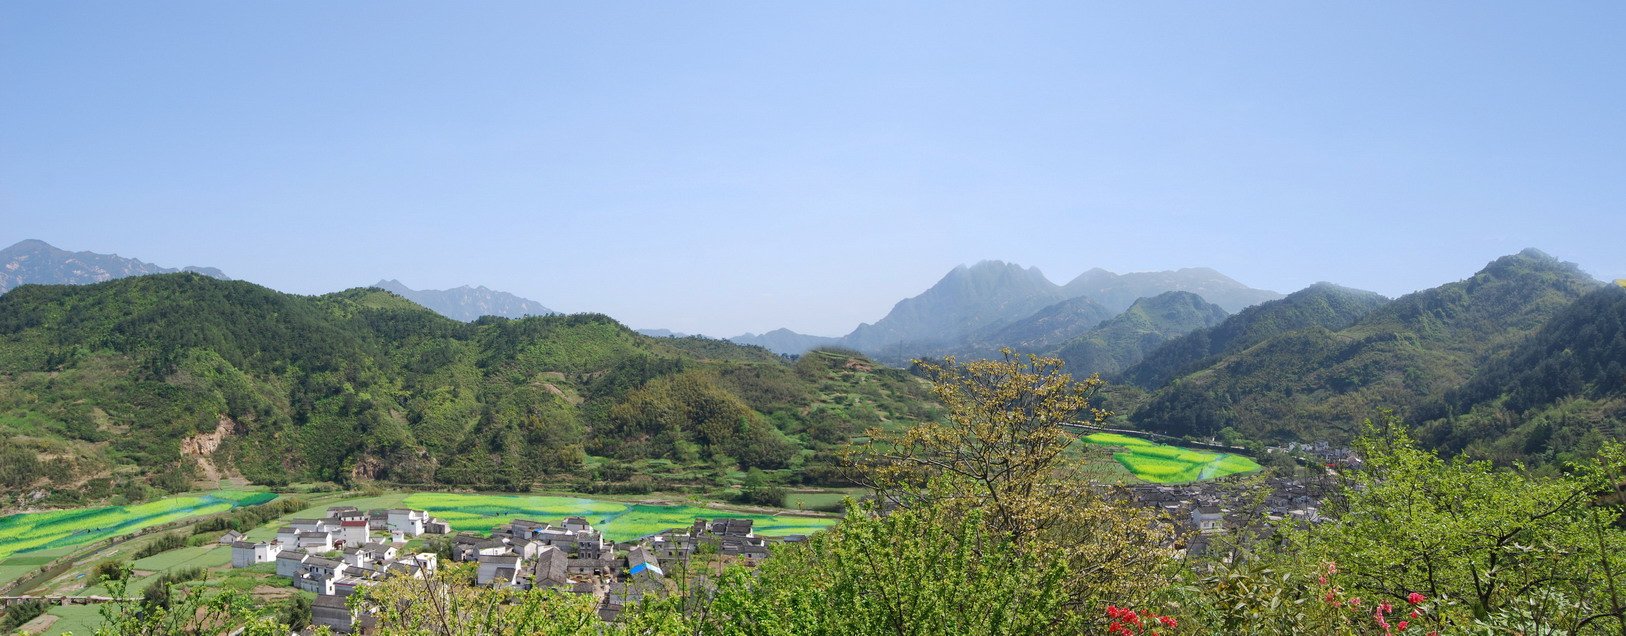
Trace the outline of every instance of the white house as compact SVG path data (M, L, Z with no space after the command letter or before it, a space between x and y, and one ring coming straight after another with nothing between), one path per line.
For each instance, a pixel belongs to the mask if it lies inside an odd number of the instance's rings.
M427 511L408 509L392 509L387 512L387 524L389 528L410 537L423 534L425 524L430 520Z
M1220 509L1214 506L1200 506L1193 508L1190 519L1200 532L1220 532L1224 530L1223 515Z
M478 557L479 564L476 576L476 583L481 585L492 584L512 586L517 585L517 576L520 571L521 558L517 555L482 555Z
M283 544L279 542L268 542L250 543L242 541L232 543L232 564L234 568L248 567L257 564L275 561L283 550Z
M346 546L359 546L371 540L371 535L368 521L364 518L341 520L337 540L343 541Z
M319 557L312 557L307 559L298 575L293 578L294 587L319 594L331 595L336 593L334 585L337 579L341 577L349 566L345 562Z

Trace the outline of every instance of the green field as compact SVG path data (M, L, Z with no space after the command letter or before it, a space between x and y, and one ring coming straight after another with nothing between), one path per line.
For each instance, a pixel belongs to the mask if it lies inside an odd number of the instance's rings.
M99 605L68 605L51 607L47 613L60 617L51 627L43 632L42 636L53 636L66 633L71 633L77 636L88 636L94 634L102 622Z
M76 546L174 521L221 512L240 506L256 505L275 499L276 495L262 492L215 491L191 496L174 497L140 504L17 514L0 517L0 562L14 554L46 549Z
M132 565L136 570L153 571L161 571L186 566L209 568L229 564L231 557L231 548L208 545L173 549L134 561Z
M1086 443L1123 447L1125 452L1114 453L1114 457L1123 467L1142 480L1158 483L1180 483L1198 481L1256 470L1261 467L1249 458L1240 455L1204 452L1160 444L1136 437L1107 433L1096 433L1082 438Z
M697 518L746 518L755 520L754 529L758 534L774 536L810 533L836 523L838 519L779 516L739 513L692 506L657 506L568 497L476 495L421 493L404 498L401 505L409 508L422 509L447 521L455 530L484 533L515 518L554 522L569 516L583 516L609 539L618 542L632 540L670 528L688 526Z

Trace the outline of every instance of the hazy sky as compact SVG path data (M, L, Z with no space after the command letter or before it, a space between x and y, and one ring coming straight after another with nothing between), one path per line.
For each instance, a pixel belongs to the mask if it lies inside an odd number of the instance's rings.
M777 328L839 336L929 286L955 265L991 258L1038 266L1059 284L1094 266L1122 272L1208 265L1252 286L1290 292L1322 279L1394 295L1464 278L1498 256L1535 246L1603 278L1626 277L1626 3L1264 2L961 3L947 2L70 2L0 2L0 246L35 237L65 249L119 253L167 266L205 265L284 291L314 294L396 278L415 289L480 284L526 296L563 312L602 311L630 325L728 336Z

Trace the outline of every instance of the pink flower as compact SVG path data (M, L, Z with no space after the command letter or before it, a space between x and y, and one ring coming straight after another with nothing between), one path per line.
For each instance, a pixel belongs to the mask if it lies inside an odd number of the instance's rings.
M1378 612L1381 614L1386 614L1392 611L1392 606L1386 602L1382 602L1378 607Z
M1407 601L1412 605L1416 605L1426 600L1425 596L1419 593L1413 592L1407 596Z
M1320 584L1325 584L1329 581L1323 576L1318 578Z
M1337 574L1337 567L1335 562L1328 562L1326 565L1326 569L1328 574Z
M1357 597L1350 600L1349 604L1353 607L1359 606L1361 599Z
M1408 626L1408 621L1400 621L1396 626L1397 631L1405 631Z
M1410 617L1414 619L1419 617L1420 613L1416 610L1412 610L1409 615Z

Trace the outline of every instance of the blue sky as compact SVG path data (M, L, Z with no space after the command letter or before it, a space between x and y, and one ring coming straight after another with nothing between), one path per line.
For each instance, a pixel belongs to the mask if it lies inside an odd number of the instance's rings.
M415 289L479 284L520 294L562 311L603 311L631 325L723 336L781 328L839 336L929 286L955 265L993 258L1039 267L1059 284L1094 266L1122 272L1208 265L1252 286L1290 292L1322 279L1395 295L1464 278L1497 256L1536 246L1601 278L1626 278L1626 44L1626 3L1034 3L48 2L0 3L0 244L37 237L65 249L119 253L168 266L207 265L276 289L312 295L396 277Z

